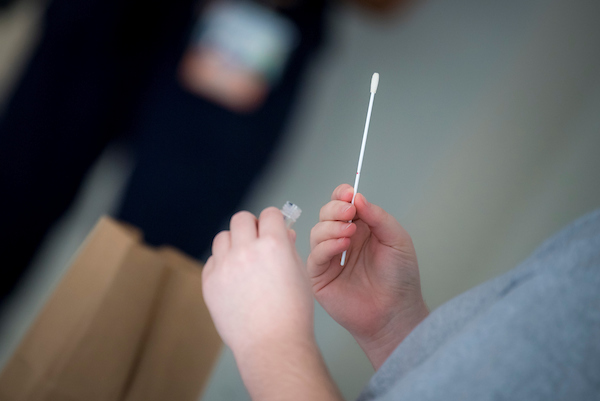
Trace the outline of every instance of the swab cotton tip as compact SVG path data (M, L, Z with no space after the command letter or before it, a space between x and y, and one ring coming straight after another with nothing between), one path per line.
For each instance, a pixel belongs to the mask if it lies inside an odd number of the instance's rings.
M376 93L378 87L379 79L379 75L378 73L374 73L372 77L371 83L371 87L370 92L372 93Z

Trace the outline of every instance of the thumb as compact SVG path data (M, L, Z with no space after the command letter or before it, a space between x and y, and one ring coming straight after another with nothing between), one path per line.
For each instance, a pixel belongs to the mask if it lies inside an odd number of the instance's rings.
M412 241L408 233L393 216L389 214L379 206L369 203L363 195L358 193L355 198L355 204L358 218L367 224L373 235L384 245L399 248L404 246L408 241Z

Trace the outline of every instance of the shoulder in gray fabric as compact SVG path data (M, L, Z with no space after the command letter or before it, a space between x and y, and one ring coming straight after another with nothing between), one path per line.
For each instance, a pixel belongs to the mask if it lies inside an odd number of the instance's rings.
M600 400L600 209L575 222L539 247L528 259L514 269L455 298L432 312L398 347L373 377L361 395L358 401L377 400L529 400Z

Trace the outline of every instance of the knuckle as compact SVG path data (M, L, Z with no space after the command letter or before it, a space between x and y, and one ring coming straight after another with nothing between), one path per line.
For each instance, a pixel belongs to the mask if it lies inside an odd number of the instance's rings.
M250 218L254 218L254 215L251 213L247 211L238 211L232 216L231 221L232 223L235 222L248 219Z
M273 253L281 247L280 241L275 237L270 235L268 235L262 238L262 246L264 251L269 253Z
M219 242L219 241L223 241L228 234L228 231L224 230L222 231L221 231L215 236L213 240L213 244Z
M212 250L213 252L219 248L219 245L226 241L229 234L228 231L221 231L213 238L212 245Z
M201 273L203 281L206 281L208 278L210 274L210 271L214 263L214 257L211 256L207 261L203 267L202 269L202 273Z
M320 221L324 221L326 220L328 215L329 215L332 208L335 204L335 201L330 201L320 209L320 211L319 218L320 216Z
M332 199L337 199L341 198L343 194L351 188L351 187L349 184L345 183L341 184L334 190L334 191L332 195Z
M238 250L235 255L235 265L243 266L244 261L245 262L252 262L255 260L256 256L254 251L248 247L243 247L239 249Z
M273 206L271 206L266 208L261 212L266 214L271 213L280 213L280 210L277 208Z
M281 211L275 207L273 206L272 206L265 208L260 214L259 219L261 219L261 220L265 217L269 215L272 215L277 214L281 215Z
M323 219L324 214L326 210L327 204L321 208L319 212L319 220L322 221Z
M320 230L321 223L318 223L318 224L312 227L310 231L310 237L312 240L314 236L315 238L318 234L319 228Z

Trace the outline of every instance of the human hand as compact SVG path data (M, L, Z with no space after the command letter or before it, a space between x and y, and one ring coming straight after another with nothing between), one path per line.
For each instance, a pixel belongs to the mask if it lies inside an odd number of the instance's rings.
M232 349L242 378L252 398L266 401L283 399L296 400L317 399L327 401L338 401L342 399L328 372L315 340L313 322L313 301L308 276L294 247L295 233L286 228L281 212L275 208L266 208L258 219L248 212L240 212L233 216L230 223L230 230L219 233L213 241L212 253L203 270L203 292L205 301L216 327L224 342Z
M417 259L411 237L395 219L381 208L367 202L363 194L356 194L354 207L351 203L353 188L345 183L335 189L330 202L321 209L319 222L311 231L311 253L308 259L307 268L316 299L332 317L352 334L377 369L395 348L414 327L427 316L428 310L422 297ZM347 249L346 266L340 266L340 254Z
M237 358L266 345L277 346L277 342L305 342L313 339L313 304L309 281L294 245L295 233L285 227L283 216L277 208L268 208L263 211L258 219L248 212L239 212L232 217L229 231L220 232L213 241L212 253L203 270L203 290L205 301L219 333L224 341L232 350Z

